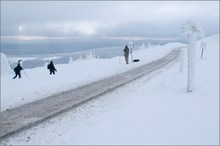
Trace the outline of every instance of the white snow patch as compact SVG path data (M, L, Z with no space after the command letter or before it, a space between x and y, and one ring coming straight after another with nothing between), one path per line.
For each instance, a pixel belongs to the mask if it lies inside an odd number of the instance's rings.
M0 66L1 72L1 77L5 76L6 75L12 75L13 71L10 67L9 63L8 62L7 56L5 54L1 53L1 62Z

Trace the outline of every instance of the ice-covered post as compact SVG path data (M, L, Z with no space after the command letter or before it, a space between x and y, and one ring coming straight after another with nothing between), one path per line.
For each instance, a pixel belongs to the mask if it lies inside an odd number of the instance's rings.
M201 53L201 59L203 56L203 52L206 47L206 43L205 42L201 42L201 46L202 50Z
M133 50L134 44L131 40L129 43L130 52L131 56L130 59L131 57L131 62L133 62L133 56L132 52Z
M196 59L195 61L196 53L196 41L198 37L204 37L204 35L202 27L199 23L195 22L196 21L188 20L181 28L182 34L187 37L188 45L188 92L192 92L193 88L194 89L195 69Z

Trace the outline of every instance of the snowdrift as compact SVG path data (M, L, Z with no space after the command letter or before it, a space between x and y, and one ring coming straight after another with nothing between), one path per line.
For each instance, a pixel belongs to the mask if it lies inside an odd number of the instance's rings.
M1 53L1 62L0 66L1 70L1 76L10 75L14 72L13 71L10 67L9 62L8 64L8 60L5 54Z

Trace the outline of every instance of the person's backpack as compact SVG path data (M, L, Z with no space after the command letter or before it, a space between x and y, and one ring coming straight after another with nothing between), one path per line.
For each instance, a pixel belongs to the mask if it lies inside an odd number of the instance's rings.
M14 69L15 73L17 71L17 67L15 67Z
M48 64L47 67L47 69L50 69L50 64Z
M24 69L20 66L16 66L14 69L15 72L19 72Z

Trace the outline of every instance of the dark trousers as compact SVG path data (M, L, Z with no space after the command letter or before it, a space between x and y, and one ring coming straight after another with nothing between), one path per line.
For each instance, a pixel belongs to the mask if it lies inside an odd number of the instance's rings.
M50 76L52 73L55 74L55 70L50 70Z
M125 61L127 65L128 63L128 58L130 57L126 56L125 57Z
M12 78L15 79L18 75L20 79L21 77L21 76L20 72L15 72L15 76Z

